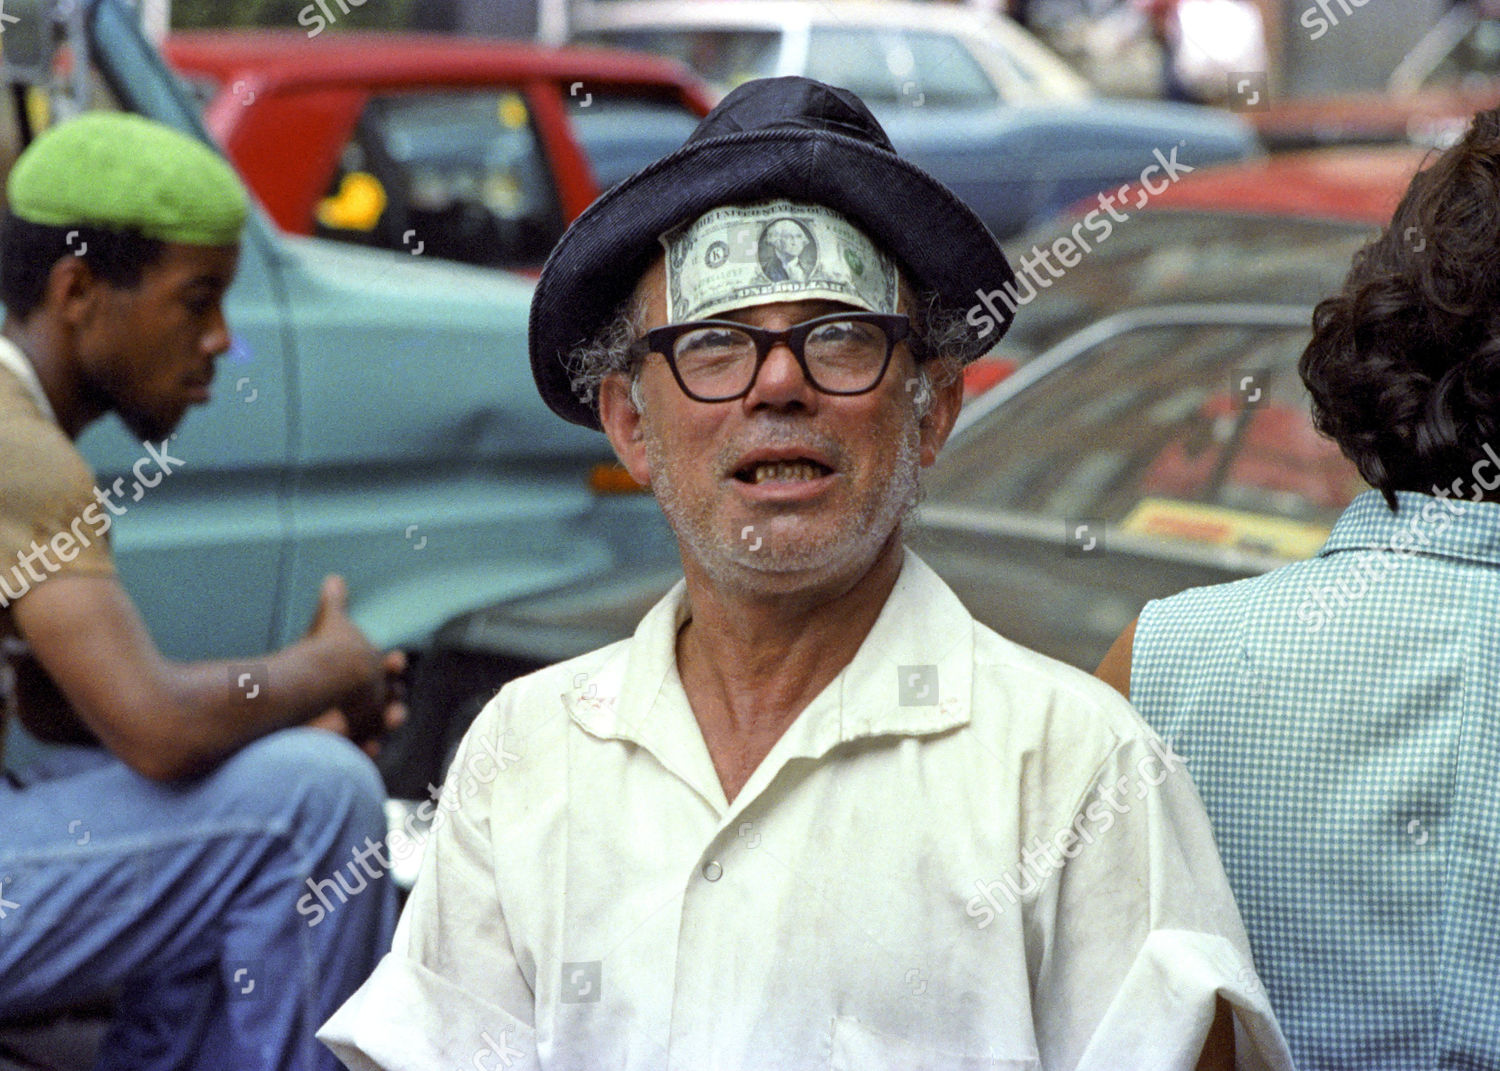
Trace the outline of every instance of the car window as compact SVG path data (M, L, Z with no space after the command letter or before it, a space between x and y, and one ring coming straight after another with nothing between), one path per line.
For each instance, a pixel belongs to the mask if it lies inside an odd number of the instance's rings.
M425 91L376 95L369 101L316 217L318 235L492 267L521 268L539 265L563 232L563 217L551 175L524 97L517 91L488 89L471 91Z
M575 137L590 161L600 192L606 190L652 162L680 147L699 122L698 114L678 99L636 94L592 87L586 106L570 107Z
M918 32L912 33L831 25L815 27L811 33L806 76L851 90L869 105L919 102L931 106L979 106L996 103L999 95L983 70L957 38L947 34Z
M986 39L971 42L976 48L983 48L993 63L1002 68L1003 72L1002 79L1009 79L1027 91L1034 91L1042 88L1043 79L1040 72L1031 65L1019 62L1017 57L996 42Z
M1065 363L997 409L951 445L929 478L928 500L989 512L1096 519L1125 530L1296 556L1312 553L1341 510L1365 485L1335 445L1312 429L1307 393L1295 365L1308 340L1310 329L1273 324L1160 323L1123 329Z
M645 52L674 59L684 64L707 81L731 88L751 79L773 76L777 73L782 41L781 32L774 30L740 29L655 28L651 29L615 29L595 31L579 36L581 40L617 48Z
M1140 214L1127 204L1124 223L1112 223L1105 213L1091 213L1091 227L1069 219L1031 231L1006 246L1013 251L1050 250L1061 237L1070 237L1082 252L1077 263L1055 282L1039 267L1031 275L1047 284L1017 291L1019 299L1033 298L1020 307L1013 326L995 354L1020 366L1092 321L1121 310L1159 304L1244 301L1309 307L1339 289L1357 249L1375 235L1375 228L1354 224L1230 213L1154 209Z

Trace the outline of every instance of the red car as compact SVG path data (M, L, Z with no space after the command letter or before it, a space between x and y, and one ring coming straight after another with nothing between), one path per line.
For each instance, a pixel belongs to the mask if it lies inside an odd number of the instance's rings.
M299 31L182 32L167 39L165 58L206 98L205 122L276 222L287 232L328 237L496 267L536 268L563 230L602 190L679 145L712 105L711 93L676 63L597 49L556 49L515 42L419 35L343 32L310 37Z
M1236 165L1203 170L1150 199L1151 208L1213 212L1232 212L1276 217L1367 224L1372 230L1387 224L1400 198L1427 154L1423 150L1404 145L1375 149L1332 149L1269 157Z

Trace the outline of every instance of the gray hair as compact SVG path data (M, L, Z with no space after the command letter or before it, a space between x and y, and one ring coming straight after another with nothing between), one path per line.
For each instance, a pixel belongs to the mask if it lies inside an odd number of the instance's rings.
M631 379L630 400L638 412L645 409L639 386L640 362L630 355L630 346L645 333L647 305L643 294L638 293L618 305L604 325L587 340L567 353L565 364L574 394L597 410L600 385L611 374L626 374ZM962 312L943 307L935 291L914 292L903 279L900 289L913 324L913 341L916 349L928 355L917 367L918 417L926 415L936 391L945 388L961 375L964 364L962 354L974 335Z

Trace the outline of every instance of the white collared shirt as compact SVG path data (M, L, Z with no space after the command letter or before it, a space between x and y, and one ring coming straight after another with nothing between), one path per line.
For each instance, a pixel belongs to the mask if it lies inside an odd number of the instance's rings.
M1125 701L1100 681L1008 642L977 623L930 568L908 551L896 586L854 659L798 716L731 804L727 801L675 668L675 635L688 614L681 583L646 615L633 638L510 683L482 712L453 763L420 877L388 957L319 1035L356 1071L446 1071L461 1068L799 1069L804 1068L1191 1070L1221 994L1235 1006L1241 1068L1292 1066L1257 976L1200 801L1188 777Z

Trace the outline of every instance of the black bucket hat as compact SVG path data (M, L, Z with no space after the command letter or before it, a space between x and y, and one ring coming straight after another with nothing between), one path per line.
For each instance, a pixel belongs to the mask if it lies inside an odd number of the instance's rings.
M630 295L652 261L662 253L658 236L717 207L781 198L824 205L849 217L923 289L934 290L943 308L961 311L976 304L976 293L1000 290L1015 279L999 244L979 218L942 183L897 155L878 121L852 92L798 76L752 80L735 89L702 121L682 147L603 194L572 224L545 264L532 301L529 338L532 369L542 397L557 414L579 425L601 428L591 400L573 388L565 362L567 353L590 338ZM967 362L993 347L1009 325L1009 318L982 337L972 333L961 355Z

